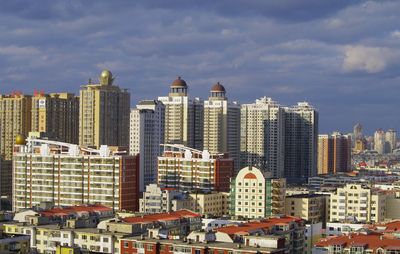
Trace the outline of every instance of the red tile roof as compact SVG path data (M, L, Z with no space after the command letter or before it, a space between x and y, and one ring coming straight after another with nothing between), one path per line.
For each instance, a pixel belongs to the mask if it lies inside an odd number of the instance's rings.
M256 175L252 173L247 173L244 177L244 179L257 179Z
M365 234L357 233L353 233L349 235L345 235L327 238L321 240L314 245L317 247L327 247L335 245L340 245L346 248L354 246L363 246L367 249L373 250L375 252L377 248L390 249L396 248L396 249L400 247L400 239L399 239L378 233L373 233Z
M249 222L237 225L229 226L218 228L215 230L218 232L222 232L231 235L239 234L243 235L244 234L248 234L252 231L259 230L267 230L271 228L276 225L286 225L290 223L291 222L299 222L303 219L300 218L288 216L283 216L285 217L275 218L270 218L265 220Z
M166 213L161 213L148 215L132 217L128 217L121 219L125 222L130 223L149 223L159 221L163 221L176 220L184 218L188 218L201 217L201 215L190 211L188 210L180 210L178 211Z
M78 213L87 212L107 212L112 211L112 208L107 207L102 205L82 205L80 206L60 207L56 207L51 209L45 210L40 212L41 216L49 217L50 216L66 216Z

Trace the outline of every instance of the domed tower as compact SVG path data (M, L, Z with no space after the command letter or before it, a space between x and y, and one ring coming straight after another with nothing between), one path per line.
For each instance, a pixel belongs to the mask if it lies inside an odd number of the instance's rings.
M187 96L187 92L188 88L187 84L180 76L175 80L173 81L170 87L170 96Z
M112 75L111 71L110 71L106 69L102 71L99 77L100 86L101 85L112 85L112 84L114 80L113 76Z
M210 91L210 100L215 99L213 100L218 99L222 100L226 99L226 91L223 85L218 82L214 85L213 85Z

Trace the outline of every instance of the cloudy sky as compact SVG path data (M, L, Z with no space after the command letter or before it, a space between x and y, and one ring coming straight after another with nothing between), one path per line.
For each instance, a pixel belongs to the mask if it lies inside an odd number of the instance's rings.
M141 99L152 99L168 93L170 83L180 74L189 84L191 96L207 98L209 89L218 80L226 87L229 98L244 103L249 103L262 96L269 96L283 105L291 105L306 99L320 111L320 132L339 130L345 132L350 131L356 122L361 122L369 133L380 127L400 129L400 1L296 0L267 1L263 0L231 0L207 1L203 0L83 1L27 1L2 1L0 8L0 93L9 93L16 89L30 94L36 89L51 92L69 91L77 93L81 85L85 84L89 78L95 78L104 67L110 69L116 77L116 84L131 89L133 105Z

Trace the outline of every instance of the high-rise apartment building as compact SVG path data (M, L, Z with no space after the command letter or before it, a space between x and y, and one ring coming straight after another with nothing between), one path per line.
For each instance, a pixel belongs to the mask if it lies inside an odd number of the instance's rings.
M388 153L392 153L395 148L396 150L397 146L397 134L395 130L391 129L389 129L385 134L385 136L386 146L385 146L387 154Z
M231 202L230 207L231 211L231 215L250 219L261 218L277 215L284 215L285 211L285 200L286 180L283 178L272 178L266 177L266 174L257 168L249 166L244 168L239 171L236 177L231 180Z
M343 135L335 131L332 135L318 135L318 174L335 174L338 172L346 172L350 171L351 167L351 137L348 135Z
M254 104L242 104L241 109L241 167L245 167L251 165L256 167L263 171L267 171L271 172L273 177L283 177L284 171L284 112L282 107L270 98L264 97L256 100Z
M45 94L36 92L32 98L31 131L34 132L43 132L48 137L52 139L75 144L79 143L79 98L72 94L66 93L57 93Z
M129 128L130 106L130 93L125 89L121 89L117 86L113 85L114 78L109 70L103 70L99 78L99 84L91 84L91 81L80 90L80 110L79 133L79 145L86 146L100 147L101 145L122 146L128 148L129 144Z
M16 137L20 135L27 136L31 128L31 115L32 97L30 96L24 95L19 92L14 92L10 95L0 95L0 185L0 196L6 196L11 199L12 193L12 161L13 147Z
M136 108L131 110L130 125L130 154L135 155L139 154L140 180L140 191L143 192L148 184L155 183L157 182L157 158L161 153L161 145L164 141L164 121L165 107L160 101L154 100L146 100L144 101L140 101Z
M302 183L306 182L308 177L315 176L317 173L318 126L318 112L311 105L306 102L299 102L296 106L289 108L285 108L285 148L284 175L289 183Z
M385 148L386 138L385 133L382 129L378 129L374 134L374 150L378 152L380 154L384 154L385 152Z
M137 159L116 147L101 146L99 150L67 143L54 141L28 138L27 143L19 141L14 147L13 166L13 209L17 211L26 208L30 208L44 201L51 201L58 206L68 206L89 203L99 203L117 210L125 209L131 211L137 211L139 198L138 183L138 170Z
M188 84L180 77L171 83L169 96L164 97L160 97L157 99L165 105L165 112L164 131L165 129L164 143L169 144L181 144L195 149L202 150L203 138L202 126L203 122L203 102L197 98L193 100L189 99L188 94Z
M164 151L162 156L158 157L158 184L164 188L174 188L180 191L217 191L228 192L230 187L230 179L233 175L233 160L225 154L210 154L207 150L201 151L180 145L176 145L164 144Z
M240 105L235 102L228 102L225 89L219 82L211 88L211 94L208 100L204 102L204 149L213 154L224 153L229 153L229 157L234 160L234 167L237 172L240 167Z

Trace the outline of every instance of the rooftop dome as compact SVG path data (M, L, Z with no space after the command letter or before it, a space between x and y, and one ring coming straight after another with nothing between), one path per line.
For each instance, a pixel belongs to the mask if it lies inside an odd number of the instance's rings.
M224 92L226 91L223 85L220 84L220 82L217 82L216 84L212 86L211 91L212 92Z
M15 144L20 145L24 145L26 144L26 140L24 136L19 134L16 136L15 143Z
M180 87L183 88L187 88L187 83L179 76L176 80L175 79L171 85L171 87L175 87L176 88Z
M101 73L99 79L101 85L112 85L113 80L114 80L112 75L111 71L110 71L106 69L104 69Z

